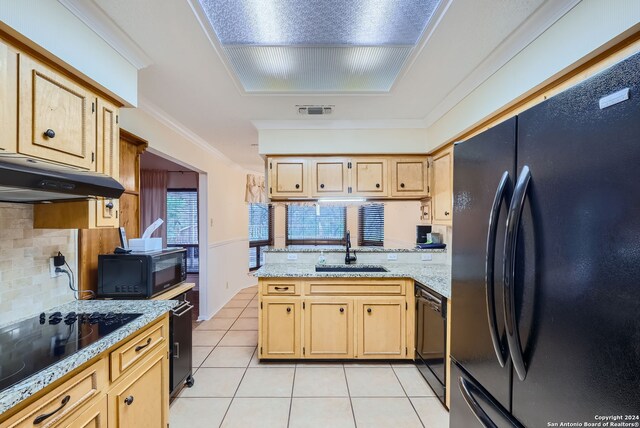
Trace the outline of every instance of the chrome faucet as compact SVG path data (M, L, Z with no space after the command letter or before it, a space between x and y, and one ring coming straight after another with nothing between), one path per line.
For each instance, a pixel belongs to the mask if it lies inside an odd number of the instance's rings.
M351 242L350 239L350 231L347 230L346 235L346 247L345 264L349 264L354 263L357 261L357 257L354 250L352 255L350 255Z

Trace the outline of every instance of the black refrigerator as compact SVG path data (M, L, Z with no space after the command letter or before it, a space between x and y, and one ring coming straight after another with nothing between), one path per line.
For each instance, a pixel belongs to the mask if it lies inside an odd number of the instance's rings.
M630 417L626 422L637 423L640 412L640 54L637 54L528 110L454 147L454 206L453 213L451 387L450 426L454 428L485 427L546 427L558 423L597 423L602 416Z

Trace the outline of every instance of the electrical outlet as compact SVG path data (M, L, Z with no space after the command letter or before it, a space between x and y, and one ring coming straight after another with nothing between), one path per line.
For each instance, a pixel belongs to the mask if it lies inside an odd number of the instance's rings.
M229 289L229 283L230 282L226 281L226 289Z
M56 273L56 268L54 264L54 258L50 256L49 261L50 278L55 278L61 275L61 273L57 272Z
M288 255L287 253L287 260L296 260L298 259L298 255L294 253L293 254L289 253Z
M421 254L421 261L431 261L432 259L432 254L426 253L428 254Z
M398 259L398 255L394 253L390 253L388 254L387 255L387 260L393 261Z

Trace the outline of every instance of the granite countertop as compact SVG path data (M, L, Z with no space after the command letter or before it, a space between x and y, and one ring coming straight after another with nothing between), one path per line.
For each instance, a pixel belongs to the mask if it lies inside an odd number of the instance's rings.
M299 246L293 245L281 248L268 248L261 251L264 252L277 253L298 252L305 253L310 252L310 253L314 252L318 253L322 251L326 253L344 253L346 250L345 246ZM397 249L381 247L352 247L351 250L360 253L442 253L446 253L447 249L431 249L409 248L399 248Z
M179 302L171 300L161 301L137 300L81 300L72 302L50 309L47 313L58 311L65 313L73 311L79 313L105 312L124 313L142 313L142 315L129 323L77 352L36 373L16 384L0 392L0 414L10 409L22 401L28 398L124 339L134 334L179 304Z
M268 263L255 272L254 276L261 278L308 277L324 278L328 277L379 278L410 278L422 284L445 297L450 299L451 281L451 266L447 264L433 263L384 263L374 265L385 267L389 272L315 272L315 264L287 263ZM368 266L366 265L350 265L354 266Z

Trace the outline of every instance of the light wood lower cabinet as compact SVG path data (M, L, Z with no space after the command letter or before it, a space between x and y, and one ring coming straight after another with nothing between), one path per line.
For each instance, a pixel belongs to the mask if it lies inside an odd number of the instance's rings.
M408 353L406 346L406 302L404 298L395 298L388 297L375 299L371 298L356 300L357 311L356 315L357 321L357 343L358 355L362 358L404 358Z
M105 395L89 408L83 412L79 417L69 424L68 428L108 428L107 397L106 395Z
M295 279L277 279L265 278L260 280L260 310L259 341L260 359L414 359L414 333L415 302L413 292L413 281L408 279L332 278L320 278L311 280ZM297 294L273 296L275 286L288 288Z
M280 298L276 297L268 297L263 299L260 306L261 312L261 323L260 352L261 358L300 358L301 354L301 310L302 306L299 299Z
M155 352L151 359L122 380L108 392L109 428L150 427L163 427L167 426L168 404L164 398L168 389L168 385L165 381L169 377L166 351Z
M168 332L168 314L131 339L126 340L101 354L93 361L36 394L0 416L0 428L132 428L165 428L168 424L169 392L169 369L167 340L160 341L150 352L141 353L138 359L125 358L129 363L125 371L119 370L120 375L113 377L113 370L118 367L111 366L111 376L109 362L119 361L121 355L129 356L124 351L136 346L143 337L158 338L158 331Z
M311 298L304 301L305 318L304 322L305 330L304 352L306 358L335 358L342 359L353 358L354 354L353 337L353 300L341 298Z
M102 389L106 388L108 381L108 367L105 360L100 360L81 371L71 378L65 381L60 385L49 390L47 394L29 404L22 410L0 424L0 428L19 428L36 427L41 428L59 426L73 418L83 411L92 400L100 394Z

